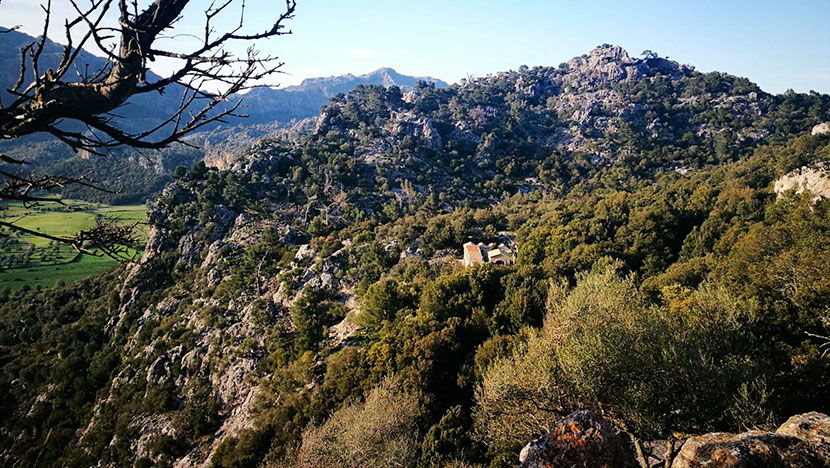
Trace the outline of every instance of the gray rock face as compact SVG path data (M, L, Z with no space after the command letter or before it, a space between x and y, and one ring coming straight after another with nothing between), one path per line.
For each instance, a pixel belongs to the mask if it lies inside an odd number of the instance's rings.
M791 417L775 431L783 435L793 436L813 444L830 444L830 416L816 412L811 412Z
M780 199L786 191L793 190L798 194L808 189L814 196L814 200L818 200L822 198L830 198L830 163L826 162L814 165L802 167L783 176L774 183L774 190Z
M824 122L813 127L811 133L813 135L819 135L830 134L830 122Z
M739 434L713 433L688 439L672 464L672 468L732 467L805 468L823 468L830 467L830 417L818 412L793 416L774 433L768 432L752 431Z
M616 82L628 79L633 79L639 76L639 69L636 61L631 58L624 49L618 46L600 46L584 56L575 58L568 62L568 68L573 78L567 81L566 85L578 88L585 87L592 87L609 82Z
M734 467L801 468L830 466L827 449L819 450L799 438L772 433L750 432L740 434L713 433L689 439L684 445L679 454L672 464L672 468L695 468L710 467L729 468Z
M574 412L557 422L551 432L525 446L519 456L522 468L564 467L590 467L625 468L638 466L626 442L603 420L595 416L589 411L582 410Z
M422 116L418 116L413 113L405 112L394 112L388 129L391 134L398 138L410 137L424 140L428 148L435 150L440 149L443 145L441 137L435 128L434 128L430 119Z

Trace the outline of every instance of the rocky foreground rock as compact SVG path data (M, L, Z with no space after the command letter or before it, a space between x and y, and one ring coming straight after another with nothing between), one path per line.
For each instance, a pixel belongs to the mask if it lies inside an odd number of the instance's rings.
M791 436L798 438L813 444L830 444L830 417L821 413L814 412L793 416L780 426L776 432L779 434Z
M721 468L756 467L781 468L798 467L830 467L830 453L826 444L816 446L798 438L769 432L753 431L739 434L712 433L690 439L684 446L672 464L672 468L692 468L715 467Z
M722 433L710 433L688 439L674 459L671 468L830 468L830 416L820 413L812 412L791 417L775 432L751 431L738 434ZM525 468L562 467L638 467L630 442L624 439L607 423L590 412L585 410L575 412L556 422L551 432L525 446L520 455L520 467ZM665 466L662 459L650 466Z
M551 432L525 446L520 455L521 468L566 467L586 467L625 468L638 466L630 450L627 442L618 435L610 425L589 411L582 410L574 412L557 422Z

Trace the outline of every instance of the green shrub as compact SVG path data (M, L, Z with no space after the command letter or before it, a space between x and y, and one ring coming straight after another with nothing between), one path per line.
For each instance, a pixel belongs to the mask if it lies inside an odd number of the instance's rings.
M309 428L303 433L303 440L298 453L295 466L305 468L321 467L410 466L416 461L418 443L417 420L422 413L420 399L417 394L401 390L395 380L387 379L370 392L365 402L347 405L334 413L323 425Z
M509 357L497 360L486 373L477 394L477 420L480 436L490 443L512 447L541 433L552 420L574 409L590 408L629 431L639 435L701 432L735 427L735 421L729 418L729 409L742 386L755 380L764 367L751 356L754 344L746 329L753 316L752 305L737 300L723 289L706 285L695 291L678 289L667 291L665 306L650 305L639 291L633 278L619 276L620 263L603 261L597 264L591 273L579 275L576 286L570 290L555 283L551 288L545 326Z

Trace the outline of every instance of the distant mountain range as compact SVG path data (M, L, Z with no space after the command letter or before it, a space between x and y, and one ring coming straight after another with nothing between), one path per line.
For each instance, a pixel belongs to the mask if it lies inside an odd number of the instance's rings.
M134 130L140 128L149 128L164 120L166 115L176 111L180 103L181 93L174 89L168 89L165 94L151 93L135 96L129 100L127 104L115 113L120 116L119 125L128 130ZM38 39L18 31L7 31L0 35L0 102L7 105L14 97L9 91L19 77L21 49ZM108 63L105 59L81 50L72 68L64 79L80 82L84 77L93 75ZM41 74L50 69L56 69L60 61L64 46L47 39L38 63ZM27 62L24 87L33 80L31 63ZM147 79L154 80L159 79L159 75L150 72ZM0 26L0 30L6 30Z
M119 158L81 159L68 147L49 135L33 135L9 141L0 141L0 151L34 163L26 169L38 169L72 175L79 175L92 171L98 180L106 183L115 182L124 194L100 199L101 193L84 190L78 193L70 192L63 195L109 202L137 201L153 195L167 179L166 175L178 165L187 165L206 157L221 166L238 150L268 134L287 131L299 121L317 116L321 107L327 104L330 98L340 93L346 94L360 85L398 86L405 89L413 88L419 81L434 83L437 87L446 88L448 84L438 78L401 75L391 68L382 68L366 74L312 78L306 79L299 85L282 88L256 88L245 94L240 112L249 117L225 119L226 123L207 126L200 132L189 137L201 150L176 146L161 152L149 152L142 158L129 149L118 150ZM128 131L151 128L157 125L178 109L182 92L178 85L173 85L163 94L151 93L135 96L115 112L117 125ZM6 105L14 99L8 91L18 79L21 49L38 39L18 31L7 31L0 35L0 103ZM107 65L104 59L82 50L68 79L80 80ZM40 71L57 68L63 49L60 44L47 40L39 61ZM32 80L31 66L27 64L26 84ZM108 181L108 174L119 174L118 181ZM159 79L158 75L149 72L149 80ZM131 178L123 175L131 172L137 175Z
M381 68L368 74L324 77L306 79L299 85L282 88L257 88L244 95L243 102L245 108L242 112L250 116L246 119L237 121L232 120L228 123L248 125L276 123L280 124L315 116L331 97L339 93L347 93L359 85L397 86L408 89L413 87L420 81L432 83L439 87L448 87L448 83L432 77L416 77L399 74L393 68ZM124 117L129 116L129 126L153 124L163 120L179 106L181 93L168 89L164 94L147 94L131 98L125 107L116 113ZM20 66L20 50L37 39L18 31L10 31L0 35L0 102L9 102L13 96L6 91L17 81ZM83 51L78 57L73 74L79 79L84 75L93 73L106 64L105 59ZM56 69L64 46L47 39L40 61L40 70ZM28 82L32 78L30 66L26 77ZM150 80L159 78L151 72Z
M359 85L381 85L386 87L397 86L406 89L412 88L419 82L435 83L435 86L444 88L449 86L446 82L432 77L417 77L399 74L392 68L384 67L369 73L360 75L346 74L347 75L304 79L300 85L276 89L270 88L260 88L252 90L244 96L243 103L246 107L245 113L249 115L246 124L254 124L269 123L274 121L287 122L293 119L297 120L318 115L321 106L327 104L329 99L339 93L346 94Z

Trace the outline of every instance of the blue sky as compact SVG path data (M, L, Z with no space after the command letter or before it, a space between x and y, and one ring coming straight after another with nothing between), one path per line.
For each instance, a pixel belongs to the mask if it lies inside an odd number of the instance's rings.
M767 91L778 93L790 88L803 92L814 90L830 94L830 0L784 2L731 0L711 1L555 1L515 0L511 2L481 1L427 1L413 2L365 0L298 0L298 12L290 26L295 34L259 44L263 51L279 55L285 62L285 74L276 80L284 85L297 83L306 77L364 73L388 65L402 73L433 76L453 83L468 74L478 76L526 65L557 65L602 43L620 44L635 56L646 48L703 71L717 70L748 77ZM1 21L24 25L24 32L37 34L37 7L32 0L4 0L0 7ZM263 22L279 8L279 0L246 0L252 24ZM186 14L184 25L199 23L200 9L197 0Z

